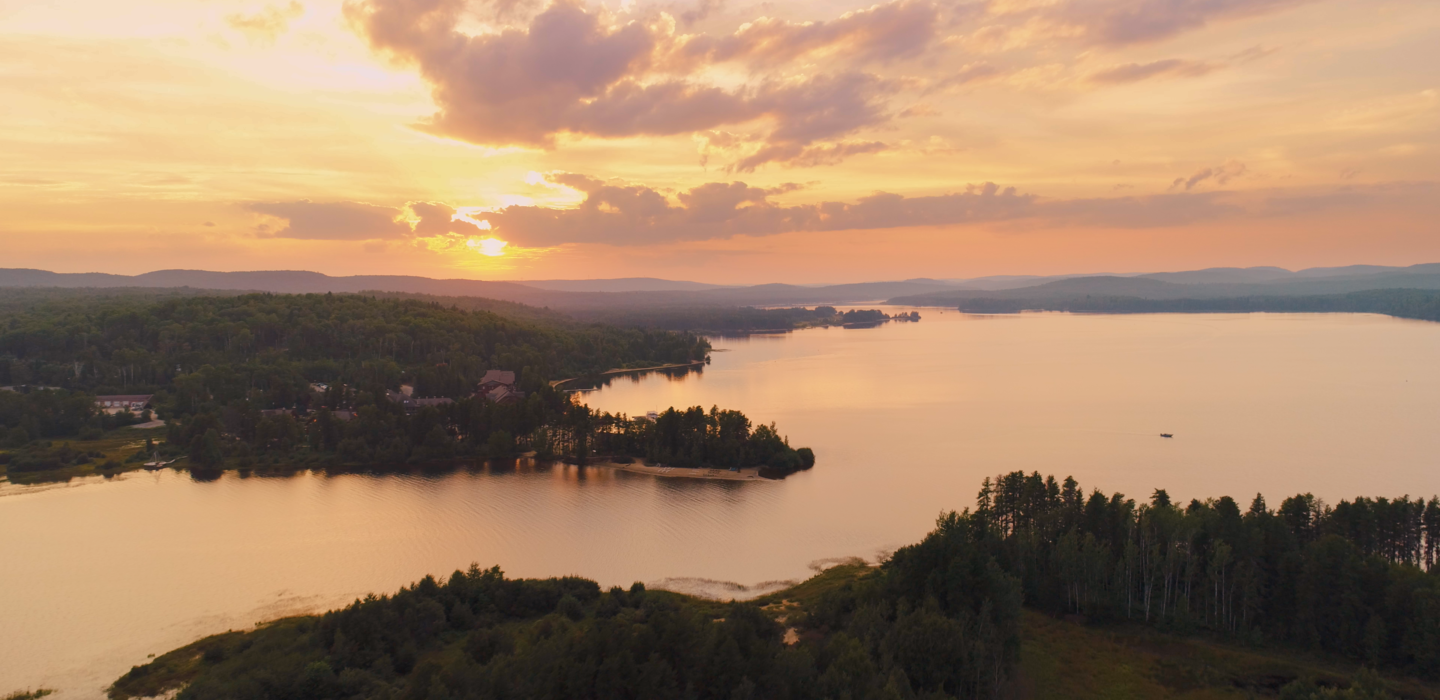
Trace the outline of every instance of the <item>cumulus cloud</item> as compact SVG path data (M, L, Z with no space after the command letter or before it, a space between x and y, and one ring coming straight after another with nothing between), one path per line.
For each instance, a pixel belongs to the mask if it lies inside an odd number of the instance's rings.
M831 157L877 149L838 143L844 137L891 120L885 101L899 86L862 70L864 64L916 57L936 38L937 4L925 0L900 0L847 14L831 22L801 23L761 18L726 36L678 35L667 18L621 22L601 10L590 10L570 0L554 2L525 26L472 36L458 30L464 0L352 0L346 4L346 15L373 48L417 69L428 82L439 110L421 127L436 134L484 145L518 145L551 148L562 133L603 137L660 136L712 130L767 119L771 130L735 168L746 172L771 161L796 165L832 162ZM835 72L784 77L770 74L770 69L786 62L834 55ZM738 86L722 87L692 76L702 68L731 63L751 72L751 79Z
M1116 66L1093 73L1087 78L1091 82L1105 84L1116 84L1131 83L1158 77L1199 77L1210 73L1222 67L1222 64L1178 59L1167 59L1144 63L1133 63Z
M253 14L236 13L226 17L226 23L233 28L245 34L253 40L272 41L287 31L290 23L304 14L304 7L300 2L293 0L284 6L270 5Z

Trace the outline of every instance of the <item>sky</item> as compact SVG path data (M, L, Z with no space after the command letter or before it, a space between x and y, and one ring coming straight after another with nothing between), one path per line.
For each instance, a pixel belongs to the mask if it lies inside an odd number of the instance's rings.
M572 279L646 276L724 283L817 283L933 277L1181 270L1220 266L1440 263L1440 4L1431 0L980 0L976 1L518 0L0 0L0 267L133 274L159 269L276 270L485 279Z

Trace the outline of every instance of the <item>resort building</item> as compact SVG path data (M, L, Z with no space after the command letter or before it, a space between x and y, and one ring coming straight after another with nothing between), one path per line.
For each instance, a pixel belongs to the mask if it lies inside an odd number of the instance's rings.
M495 403L514 403L524 399L525 393L518 390L515 385L516 377L514 371L496 370L488 370L477 387L477 396Z
M514 371L496 370L488 370L482 378L477 388L477 394L486 395L498 388L506 387L513 391L515 389L516 377Z
M128 410L133 413L138 413L150 407L151 400L154 395L110 395L106 396L96 396L95 405L107 414L117 414Z

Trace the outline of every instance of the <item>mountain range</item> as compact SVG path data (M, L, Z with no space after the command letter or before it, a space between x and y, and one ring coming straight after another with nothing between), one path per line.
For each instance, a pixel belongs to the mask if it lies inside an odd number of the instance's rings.
M349 293L369 291L486 298L565 310L701 306L754 306L877 303L943 305L978 297L1019 298L1067 298L1101 295L1159 299L1332 294L1375 289L1440 289L1440 263L1403 267L1361 265L1291 271L1275 267L1228 268L1122 275L995 276L963 279L915 279L812 286L781 284L734 286L648 278L576 280L496 281L380 275L334 276L305 271L220 272L196 270L162 270L132 276L103 273L60 273L29 269L0 269L0 287L125 288L180 288L298 293Z

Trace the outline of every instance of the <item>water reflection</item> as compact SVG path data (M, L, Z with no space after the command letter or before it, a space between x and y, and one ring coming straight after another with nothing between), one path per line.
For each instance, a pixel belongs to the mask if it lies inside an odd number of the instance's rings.
M592 392L620 383L638 384L655 379L670 381L683 381L690 377L699 375L704 371L705 365L691 365L687 366L639 371L604 375L596 377L571 380L563 385L566 391L578 393Z
M1161 486L1178 498L1263 493L1271 504L1302 489L1324 497L1439 492L1440 415L1440 325L1357 315L974 316L923 311L924 321L863 330L817 329L784 335L718 339L710 367L610 379L581 398L595 408L634 415L671 406L716 405L739 409L816 451L817 467L781 481L740 482L669 479L524 459L503 463L472 463L450 471L382 475L311 472L227 474L201 480L173 471L139 472L43 487L0 486L0 688L59 686L63 698L100 698L102 686L145 658L210 634L282 615L339 606L372 591L391 591L424 575L497 564L512 576L585 575L607 586L641 582L718 595L751 595L810 575L810 563L853 556L872 560L923 535L941 510L970 505L981 477L1016 468L1076 476L1083 486L1142 496Z

